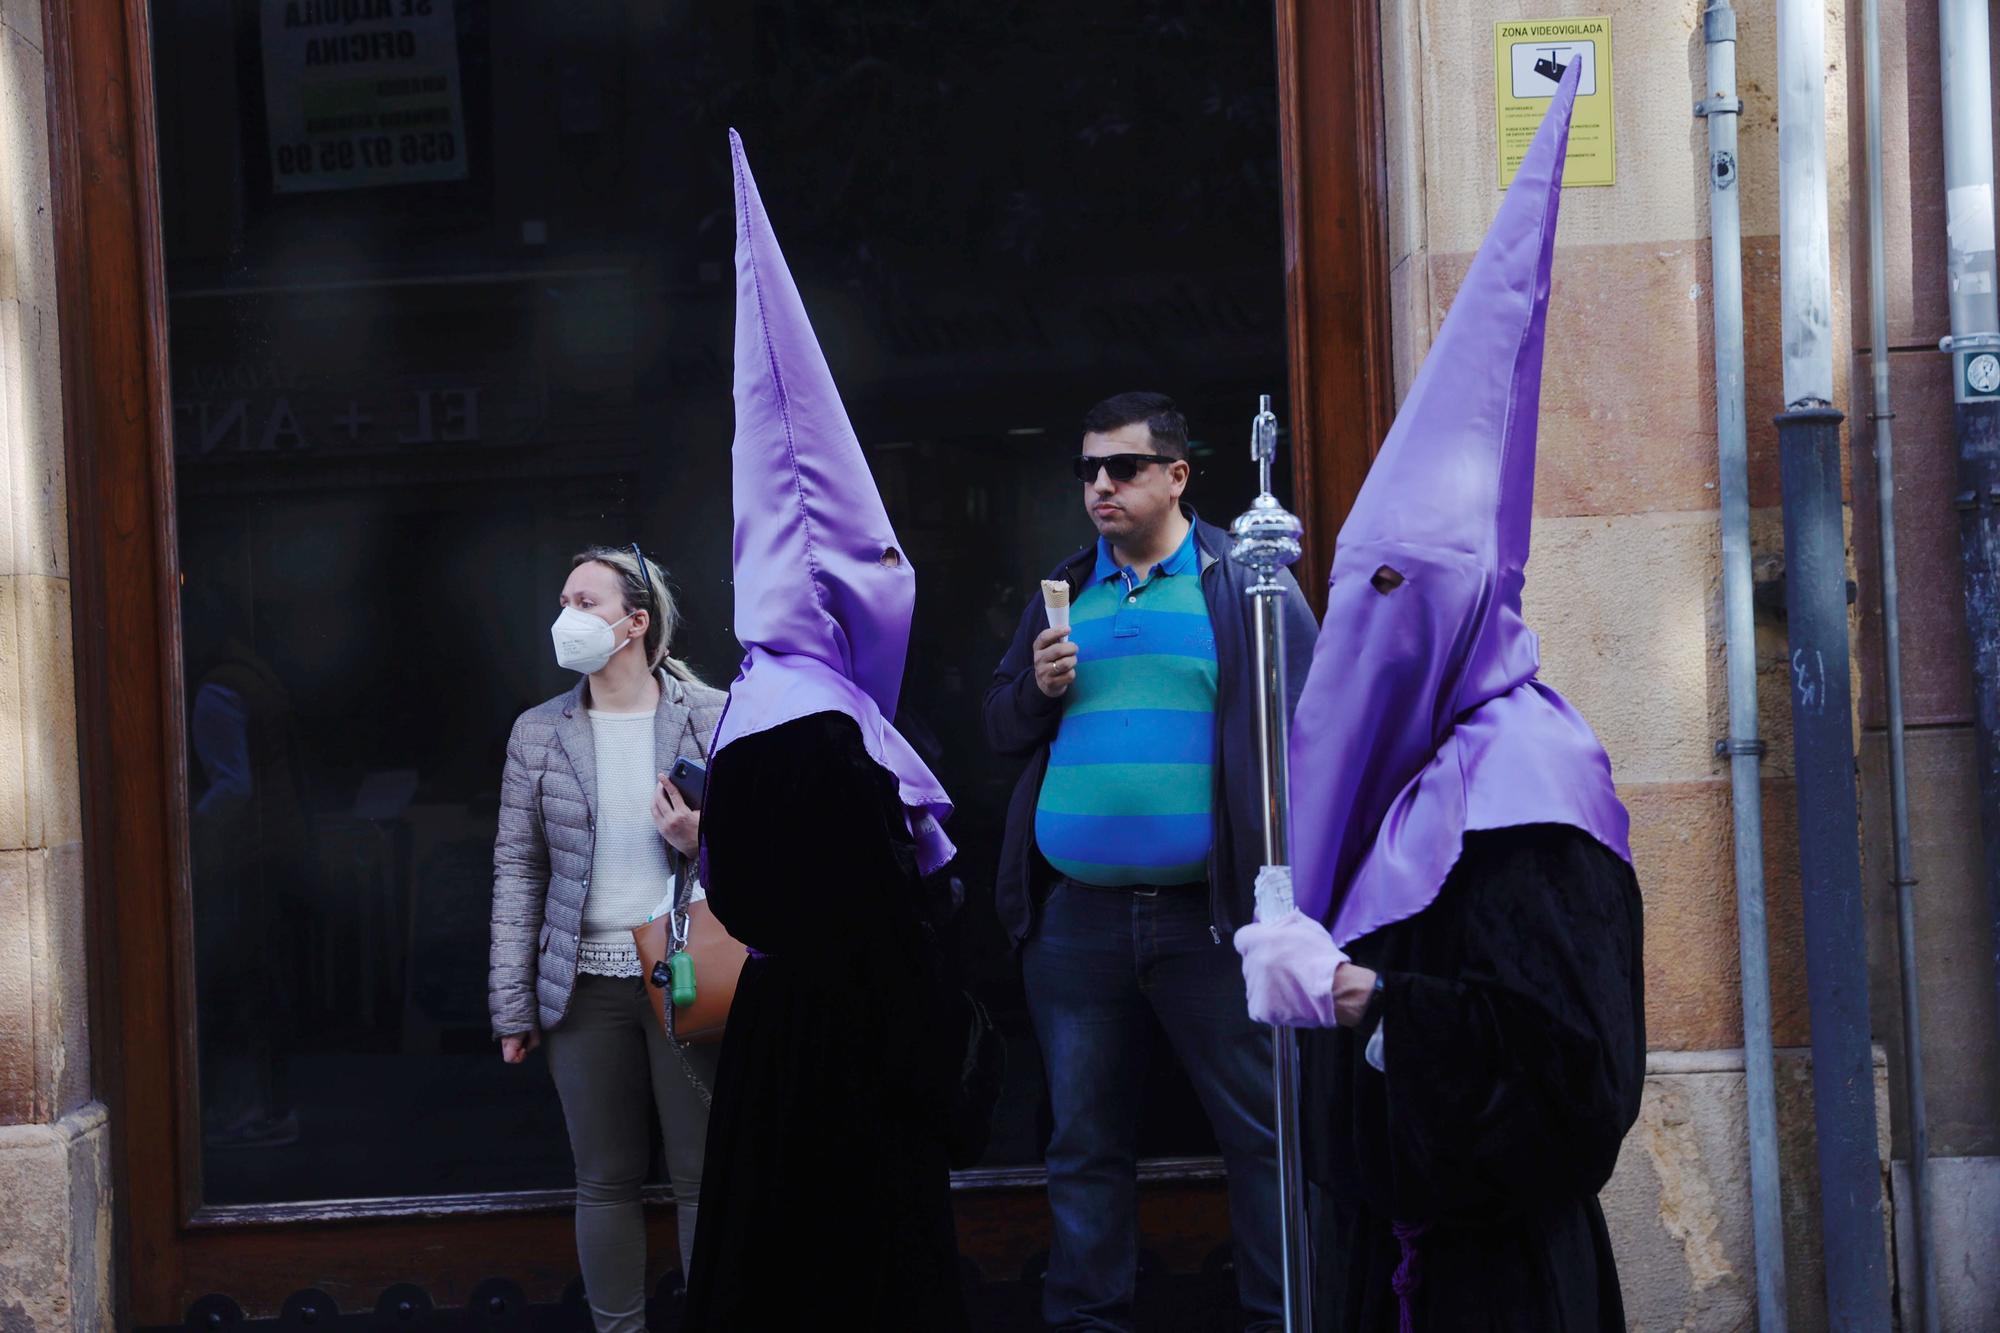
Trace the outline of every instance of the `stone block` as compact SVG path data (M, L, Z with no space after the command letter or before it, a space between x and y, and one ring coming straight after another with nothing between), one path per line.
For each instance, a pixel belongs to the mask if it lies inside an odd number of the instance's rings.
M1956 431L1950 359L1928 349L1893 353L1890 364L1895 465L1894 485L1902 678L1906 721L1919 727L1965 723L1973 716L1974 696L1964 607L1959 516L1951 502L1958 489ZM1865 353L1855 357L1856 396L1850 447L1854 503L1854 556L1862 616L1855 650L1862 667L1862 717L1873 726L1885 725L1878 509L1873 431L1865 420L1874 407L1871 374Z
M1628 1327L1635 1330L1731 1329L1744 1327L1755 1306L1754 1250L1747 1190L1738 1188L1747 1171L1747 1139L1743 1127L1743 1078L1740 1059L1682 1072L1653 1072L1648 1077L1638 1121L1628 1134L1612 1179L1600 1195L1618 1264Z
M1940 1156L1992 1156L2000 1153L2000 1008L1996 1008L1992 909L1986 891L1978 839L1967 834L1980 822L1974 737L1968 727L1912 731L1906 741L1911 831L1910 862L1917 885L1913 897L1927 1112L1932 1154ZM1863 744L1864 887L1869 900L1870 996L1873 1026L1886 1047L1892 1066L1897 1155L1908 1157L1897 902L1894 889L1886 737L1875 732Z
M69 566L65 448L58 331L54 316L15 301L0 300L0 465L0 509L0 572L67 577Z
M1927 1215L1937 1284L1938 1324L1943 1333L1993 1333L2000 1328L2000 1263L1996 1263L1996 1237L2000 1237L2000 1156L1932 1158L1927 1184L1931 1199ZM1892 1163L1892 1181L1899 1241L1897 1253L1901 1317L1904 1329L1919 1329L1915 1304L1917 1277L1912 1210L1914 1195L1907 1161Z
M1690 240L1707 234L1707 127L1691 110L1706 94L1706 52L1700 28L1701 0L1609 0L1585 12L1610 16L1617 101L1617 186L1571 190L1564 199L1565 224L1578 240ZM1457 182L1461 186L1434 200L1428 228L1431 246L1440 250L1471 248L1498 206L1493 46L1496 21L1552 17L1549 10L1528 0L1421 0L1423 50L1410 75L1423 81L1427 180ZM1777 113L1774 16L1768 8L1739 7L1738 86L1746 105L1738 133L1744 232L1776 233L1778 225ZM1827 5L1827 124L1831 237L1840 248L1850 173L1843 151L1848 125L1848 95L1845 80L1846 5L1837 0Z
M54 851L37 849L0 852L0 1124L48 1122L88 1101L90 1086L86 941L84 925L81 845L74 842Z
M1746 1094L1741 1050L1654 1054L1638 1122L1626 1138L1617 1168L1601 1195L1619 1268L1628 1328L1638 1333L1753 1328L1756 1319L1755 1258L1750 1186ZM1814 1333L1828 1327L1823 1290L1809 1051L1782 1048L1777 1054L1775 1081L1789 1326L1800 1333ZM1874 1072L1880 1107L1887 1065L1878 1055Z
M1727 763L1715 756L1714 743L1729 732L1726 625L1722 600L1719 515L1695 512L1602 518L1537 520L1524 598L1527 621L1541 637L1542 678L1573 701L1606 745L1619 783L1682 782L1727 775ZM1769 750L1762 769L1767 778L1789 778L1793 769L1784 620L1759 616L1753 645L1758 667L1758 728ZM1782 528L1776 512L1752 513L1752 557L1773 562L1782 555Z
M1707 276L1694 242L1581 245L1569 233L1566 214L1553 272L1536 466L1536 510L1543 516L1603 515L1712 509L1716 468L1712 370L1700 351L1706 341L1707 305L1699 298ZM1434 327L1440 327L1476 252L1433 253Z
M24 693L23 654L20 620L16 610L23 594L23 576L0 574L0 849L18 849L28 845L26 738L28 698Z
M35 0L4 0L0 5L0 25L18 34L38 50L44 48L44 29L41 5Z
M1771 979L1771 1010L1774 1042L1782 1046L1802 1046L1810 1041L1810 1016L1804 936L1804 897L1799 858L1798 784L1788 779L1766 779L1762 790L1767 929ZM1732 868L1730 893L1734 893Z
M24 576L19 579L16 603L18 664L22 705L24 787L27 846L46 848L81 838L80 792L73 651L68 581L40 576Z
M86 1104L92 1093L88 944L83 846L80 842L70 842L45 851L41 892L47 972L52 1000L45 1041L54 1053L47 1063L46 1085L53 1110L66 1114Z
M1743 1041L1740 957L1730 787L1726 778L1686 784L1651 784L1622 787L1620 793L1631 814L1635 872L1644 898L1647 1029L1649 1047L1657 1052L1707 1049ZM1766 938L1774 1039L1781 1044L1803 1043L1809 1035L1791 783L1773 780L1764 787Z
M0 851L0 1124L20 1123L36 1119L37 1047L34 952L33 901L29 863L31 853L21 850Z
M56 273L51 202L52 196L44 59L40 48L12 26L0 24L0 299L15 299L35 308L56 309Z
M1390 333L1393 377L1397 404L1400 409L1428 350L1432 336L1429 257L1420 250L1392 266L1389 284L1392 313Z
M1741 257L1745 335L1745 404L1749 486L1753 507L1776 509L1782 502L1781 465L1775 417L1785 409L1781 340L1778 333L1783 321L1779 239L1774 234L1756 234L1744 238ZM1704 242L1699 280L1707 322L1700 355L1713 380L1712 271L1708 266L1712 249ZM1848 366L1845 356L1835 355L1835 400L1846 402Z
M1711 256L1707 242L1581 245L1563 232L1554 263L1538 434L1536 510L1543 517L1707 510L1718 505ZM1775 417L1784 407L1779 341L1752 335L1746 340L1745 391L1752 504L1769 507L1782 500ZM1412 296L1395 302L1393 323L1423 317L1429 328L1397 339L1413 346L1411 376L1455 300L1476 251L1445 252L1428 251L1430 310L1421 314L1415 300L1425 283L1408 279ZM1748 329L1776 328L1781 320L1776 238L1752 237L1744 245L1744 309ZM1850 367L1845 356L1836 359L1835 396L1845 402Z
M1621 784L1687 781L1710 777L1714 770L1711 696L1716 668L1708 648L1710 592L1719 568L1719 530L1714 513L1537 520L1524 598L1527 621L1542 637L1542 678L1569 698L1598 732Z
M99 1333L115 1326L111 1274L113 1251L109 1142L103 1106L93 1103L51 1125L25 1125L0 1128L0 1217L7 1218L8 1243L0 1249L0 1328L30 1330L36 1333Z
M1616 513L1704 507L1713 500L1692 493L1714 487L1714 417L1705 124L1690 113L1707 88L1699 3L1609 3L1619 98L1619 185L1565 192L1544 390L1541 513ZM1490 6L1463 0L1423 0L1418 43L1384 41L1384 63L1405 62L1407 80L1422 95L1422 175L1391 174L1394 263L1420 251L1431 255L1435 329L1500 201L1495 184L1492 45L1495 20L1547 16L1522 0ZM1780 347L1774 18L1765 11L1739 10L1739 91L1745 101L1740 149L1745 317L1749 337L1746 391L1756 504L1777 502L1775 414L1784 408ZM1835 328L1845 331L1862 289L1849 269L1846 61L1844 5L1827 10L1830 236ZM1849 401L1848 366L1842 345L1834 366L1836 404ZM1388 6L1384 24L1398 32L1409 26L1400 6ZM1411 239L1402 219L1421 219L1421 240ZM1571 465L1562 456L1571 443L1580 456ZM1421 190L1421 202L1398 198Z
M26 851L34 1041L34 1120L53 1119L89 1101L88 972L84 911L81 843L69 843L59 849Z
M17 413L17 404L25 391L10 363L16 359L9 329L19 327L19 308L17 302L0 298L0 576L24 572L20 566L17 510L34 508L23 492L25 482L16 474L30 471L30 464L20 456L24 447L13 426Z
M1741 1041L1736 924L1727 784L1707 781L1695 783L1626 785L1619 792L1631 815L1634 869L1644 900L1646 1022L1648 1046L1654 1050L1693 1050Z
M1698 46L1699 4L1692 0L1647 4L1612 0L1586 12L1611 16L1616 103L1616 187L1577 189L1566 194L1564 226L1578 239L1647 238L1691 239L1705 230L1704 174L1688 160L1698 123L1690 112L1701 80L1686 59L1691 37ZM1444 250L1473 249L1498 207L1494 69L1495 24L1500 21L1552 17L1547 7L1524 0L1422 0L1424 46L1416 73L1424 87L1427 180L1453 183L1453 189L1433 192L1429 226L1432 247Z
M1542 678L1576 704L1612 757L1612 771L1620 783L1683 783L1729 773L1713 749L1729 730L1728 651L1722 594L1722 530L1718 513L1686 512L1601 518L1543 518L1537 521L1524 601L1528 622L1542 637ZM1766 780L1792 776L1792 721L1786 626L1779 616L1757 616L1755 649L1758 666L1758 734L1770 752L1762 765ZM1749 546L1769 577L1781 569L1785 527L1778 512L1753 512Z
M1425 233L1426 201L1424 193L1424 80L1411 76L1424 68L1420 7L1386 2L1380 6L1381 64L1384 71L1402 71L1403 77L1386 78L1382 83L1385 161L1387 167L1389 260L1392 269L1426 247Z
M1759 605L1753 610L1754 648L1757 679L1758 736L1768 748L1761 767L1766 778L1792 778L1796 766L1792 713L1789 629L1783 606L1785 564L1783 514L1779 507L1752 509L1750 526L1753 597L1767 591L1777 597L1777 606L1768 612ZM1716 534L1718 545L1709 595L1708 651L1710 655L1709 723L1714 738L1723 737L1729 730L1726 617L1719 548L1720 532L1718 515ZM1855 648L1849 662L1850 690L1857 707L1860 696L1860 653ZM1859 617L1850 612L1848 641L1853 648ZM1720 756L1716 756L1714 774L1725 776L1729 768ZM1851 521L1852 510L1843 511L1843 521ZM1850 721L1858 736L1858 715Z

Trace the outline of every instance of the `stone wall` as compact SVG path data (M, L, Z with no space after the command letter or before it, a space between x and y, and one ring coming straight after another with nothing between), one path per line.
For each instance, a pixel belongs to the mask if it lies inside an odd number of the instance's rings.
M1950 330L1945 253L1941 104L1935 75L1939 58L1936 0L1882 0L1885 270L1896 474L1897 539L1911 837L1928 1115L1934 1156L2000 1156L2000 1003L1996 1003L1992 918L1982 878L1970 670L1954 495L1956 449L1950 361L1935 348ZM1871 993L1876 1029L1896 1068L1897 1154L1908 1155L1901 1084L1902 1031L1883 691L1877 554L1867 310L1854 312L1854 553L1862 591L1861 688L1865 879L1871 893ZM1866 199L1858 190L1850 212L1854 235L1866 236ZM1856 290L1866 292L1866 248L1861 246L1852 273ZM1859 38L1852 57L1855 96L1859 97ZM1862 161L1858 126L1852 152Z
M1970 676L1954 493L1956 451L1950 361L1935 348L1949 328L1936 0L1881 0L1886 320L1891 379L1903 677L1919 1000L1931 1156L1929 1217L1941 1325L1947 1329L2000 1329L2000 1029L1994 962L1996 943L1981 861ZM1864 301L1854 308L1852 447L1855 559L1862 594L1860 639L1864 881L1870 893L1871 1001L1876 1032L1891 1061L1898 1236L1913 1238L1902 1022L1881 643L1875 473L1868 313ZM1865 237L1867 222L1862 127L1857 124L1847 147L1857 167L1848 220L1854 236ZM1912 1323L1913 1246L1898 1247L1906 1328ZM1848 53L1850 97L1862 96L1858 23ZM1855 246L1853 289L1867 291L1866 246Z
M1566 13L1610 14L1617 89L1617 185L1564 192L1543 389L1533 557L1525 595L1529 620L1543 635L1544 677L1573 700L1600 733L1635 821L1636 853L1648 904L1649 1033L1655 1049L1694 1050L1741 1046L1728 774L1712 749L1726 727L1706 186L1706 124L1690 115L1706 77L1697 0L1553 7L1514 0L1384 0L1392 284L1399 391L1407 387L1498 205L1493 92L1494 23ZM1739 81L1747 104L1741 144L1750 438L1756 555L1781 555L1775 414L1783 409L1779 350L1773 21L1767 6L1742 14ZM1759 618L1762 735L1770 746L1765 803L1770 825L1773 989L1780 1045L1807 1040L1796 873L1783 853L1794 823L1783 620ZM1836 226L1835 298L1846 315L1845 240ZM1834 142L1845 142L1843 87L1828 83ZM1844 216L1846 171L1835 162L1833 217ZM1830 17L1829 52L1843 43L1837 7Z
M1747 1118L1741 1050L1690 1052L1655 1051L1649 1059L1647 1085L1638 1122L1626 1139L1617 1169L1602 1198L1618 1258L1629 1328L1636 1333L1743 1329L1756 1325L1756 1280L1747 1156ZM1782 1214L1786 1239L1787 1308L1791 1330L1827 1328L1819 1235L1810 1058L1805 1048L1779 1048L1775 1071L1783 1185ZM1887 1060L1877 1047L1875 1065L1878 1124L1887 1127Z
M1726 731L1705 123L1690 112L1707 91L1700 0L1617 0L1561 5L1510 0L1381 0L1395 359L1399 392L1406 390L1500 201L1495 159L1494 24L1501 20L1610 15L1616 95L1617 185L1565 191L1548 329L1528 618L1543 637L1544 673L1597 727L1634 820L1634 856L1646 900L1649 1079L1644 1111L1606 1195L1633 1329L1736 1329L1755 1319L1730 789L1712 746ZM1895 351L1902 585L1911 719L1925 728L1910 741L1929 1107L1939 1169L1945 1328L1994 1328L1995 1256L1970 1252L1980 1219L2000 1216L1992 1154L2000 1150L2000 1024L1974 828L1977 819L1954 516L1948 508L1951 414L1948 367L1932 348L1946 330L1935 0L1882 0L1892 346ZM1859 5L1826 4L1828 140L1836 347L1836 404L1863 428L1854 444L1857 621L1866 875L1871 893L1871 987L1883 1156L1904 1143L1896 945L1888 859L1868 413ZM1783 568L1775 414L1781 410L1774 6L1739 3L1740 174L1754 551L1762 579ZM1809 1042L1783 618L1758 616L1773 1024L1781 1048ZM1807 1053L1795 1048L1780 1059L1780 1113L1792 1328L1824 1327Z
M110 1175L104 1109L92 1101L64 453L42 15L38 0L0 2L0 1329L101 1331L112 1327Z

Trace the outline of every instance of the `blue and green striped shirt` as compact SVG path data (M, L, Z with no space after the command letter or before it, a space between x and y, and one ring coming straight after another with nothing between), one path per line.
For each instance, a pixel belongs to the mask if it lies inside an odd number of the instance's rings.
M1110 887L1203 881L1212 840L1211 806L1218 669L1214 636L1200 582L1198 550L1191 525L1185 541L1141 583L1114 559L1108 542L1100 537L1094 573L1071 607L1072 640L1078 647L1077 675L1068 692L1037 805L1035 832L1040 852L1059 873L1085 883Z

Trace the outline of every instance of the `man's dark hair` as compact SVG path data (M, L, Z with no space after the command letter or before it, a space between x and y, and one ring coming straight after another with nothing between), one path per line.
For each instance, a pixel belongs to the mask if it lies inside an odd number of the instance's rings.
M1147 426L1155 451L1163 456L1184 460L1188 458L1188 431L1185 419L1171 399L1160 393L1135 391L1115 395L1095 405L1084 416L1082 425L1084 434L1109 432L1131 424L1142 422Z

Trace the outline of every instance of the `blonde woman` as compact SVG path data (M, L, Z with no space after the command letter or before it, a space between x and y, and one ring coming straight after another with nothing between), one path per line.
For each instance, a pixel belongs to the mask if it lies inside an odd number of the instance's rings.
M725 698L669 653L677 617L662 571L635 547L592 547L573 558L552 630L557 661L582 677L572 689L522 714L509 737L495 858L489 993L493 1030L510 1064L543 1045L564 1110L576 1168L576 1234L581 1270L598 1333L644 1333L646 1242L640 1190L650 1160L650 1117L657 1115L676 1201L683 1273L692 1247L706 1138L706 1087L713 1079L714 1047L674 1048L651 1015L631 934L669 893L701 896L693 874L699 816L664 776L680 756L704 763Z

